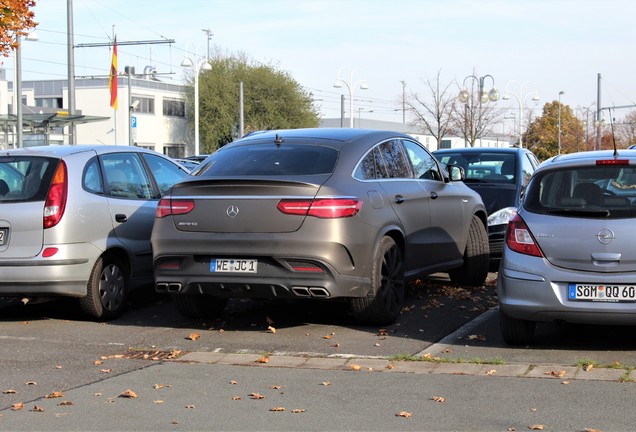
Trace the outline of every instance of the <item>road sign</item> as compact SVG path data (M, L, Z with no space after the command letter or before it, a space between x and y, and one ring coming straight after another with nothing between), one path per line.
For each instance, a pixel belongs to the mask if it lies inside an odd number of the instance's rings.
M131 126L132 128L136 128L137 126L137 120L136 116L132 116L131 119Z

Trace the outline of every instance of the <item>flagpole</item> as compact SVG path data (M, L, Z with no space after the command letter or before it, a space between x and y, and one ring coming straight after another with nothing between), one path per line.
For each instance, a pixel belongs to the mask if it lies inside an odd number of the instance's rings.
M114 131L114 144L117 145L118 143L117 122L117 110L114 106L113 109L113 115L114 123L113 127ZM112 28L113 37L113 41L116 41L115 25L113 25ZM111 61L111 68L112 66L112 59ZM110 92L110 87L109 90Z

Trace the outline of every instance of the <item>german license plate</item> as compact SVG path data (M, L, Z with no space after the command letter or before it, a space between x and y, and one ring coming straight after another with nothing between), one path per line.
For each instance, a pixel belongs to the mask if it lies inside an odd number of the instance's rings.
M636 285L622 285L580 284L569 283L568 297L570 301L613 302L636 302Z
M0 246L1 246L5 245L8 234L8 228L0 228Z
M242 273L257 273L257 267L258 261L253 259L212 259L210 263L210 271L213 272Z

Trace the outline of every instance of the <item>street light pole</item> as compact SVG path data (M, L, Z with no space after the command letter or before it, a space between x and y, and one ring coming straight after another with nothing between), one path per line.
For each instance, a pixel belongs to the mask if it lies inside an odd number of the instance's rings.
M559 95L558 102L558 150L557 154L560 155L561 153L561 97L564 93L564 91L560 91L558 95Z
M181 64L182 67L190 68L194 74L194 147L194 154L198 156L200 152L199 123L199 75L202 70L211 70L212 68L207 57L200 61L193 61L190 57L185 56Z
M522 134L523 128L523 107L528 97L532 97L531 100L536 101L540 100L538 93L536 89L536 85L530 82L525 82L519 85L520 89L520 96L508 89L509 85L517 81L512 81L507 84L505 93L502 100L509 100L512 95L517 100L518 104L519 120L518 119L519 131L519 147L523 148ZM524 94L524 89L526 85L533 85L535 89Z
M21 38L19 34L16 34L15 61L13 98L16 115L16 127L15 140L13 144L14 148L23 147L23 121L22 98L22 83L21 74L22 70L21 59ZM34 41L38 40L37 36L33 33L29 33L25 38L27 40Z
M468 92L466 85L467 80L471 79L478 83L479 93L479 111L477 117L477 122L481 124L482 118L481 113L482 105L488 102L496 102L500 96L499 92L495 86L495 81L492 75L489 74L479 77L472 75L467 76L464 80L462 88L458 96L459 101L465 105L465 114L464 118L465 130L465 139L468 134L468 103L471 102L471 108L470 113L472 118L470 124L471 129L472 129L476 129L473 115L474 113L474 96ZM486 92L484 91L485 81L486 78L491 78L493 85L490 91ZM471 131L471 140L477 136L472 137L472 130ZM470 146L474 145L473 141Z
M368 86L364 78L364 73L360 69L356 68L350 69L350 78L349 82L345 81L340 78L340 74L344 68L340 68L337 75L337 78L333 86L336 88L341 88L343 84L347 87L349 94L349 103L350 111L349 109L350 121L350 128L354 128L353 105L353 92L355 88L359 86L360 90L367 90ZM356 71L360 71L363 75L363 79L353 83L353 76Z

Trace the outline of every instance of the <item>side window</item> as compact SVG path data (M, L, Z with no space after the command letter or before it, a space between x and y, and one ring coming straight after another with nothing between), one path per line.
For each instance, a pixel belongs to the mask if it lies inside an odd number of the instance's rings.
M88 191L94 193L99 194L103 194L104 190L100 171L99 162L97 158L95 157L88 162L84 171L82 182L83 187Z
M408 163L399 142L394 140L383 143L378 146L378 150L379 160L376 159L376 163L380 162L384 167L389 179L390 178L410 178L411 174Z
M375 158L374 154L378 149L374 149L367 154L360 162L354 174L354 178L361 180L372 180L376 178L376 169Z
M153 198L152 188L148 177L137 154L129 152L124 152L105 155L102 158L106 182L108 186L109 194L114 197L119 197L133 199L149 199Z
M535 167L529 158L529 156L527 155L528 157L523 157L522 159L522 163L523 179L522 184L525 185L527 184L531 176L535 169Z
M442 175L434 158L429 152L418 144L412 141L404 140L403 142L406 152L414 171L415 178L422 179L437 180L439 181L443 179Z
M175 164L161 157L150 154L143 154L143 157L147 164L159 188L161 195L162 195L172 187L175 183L179 181L187 175L187 173Z

